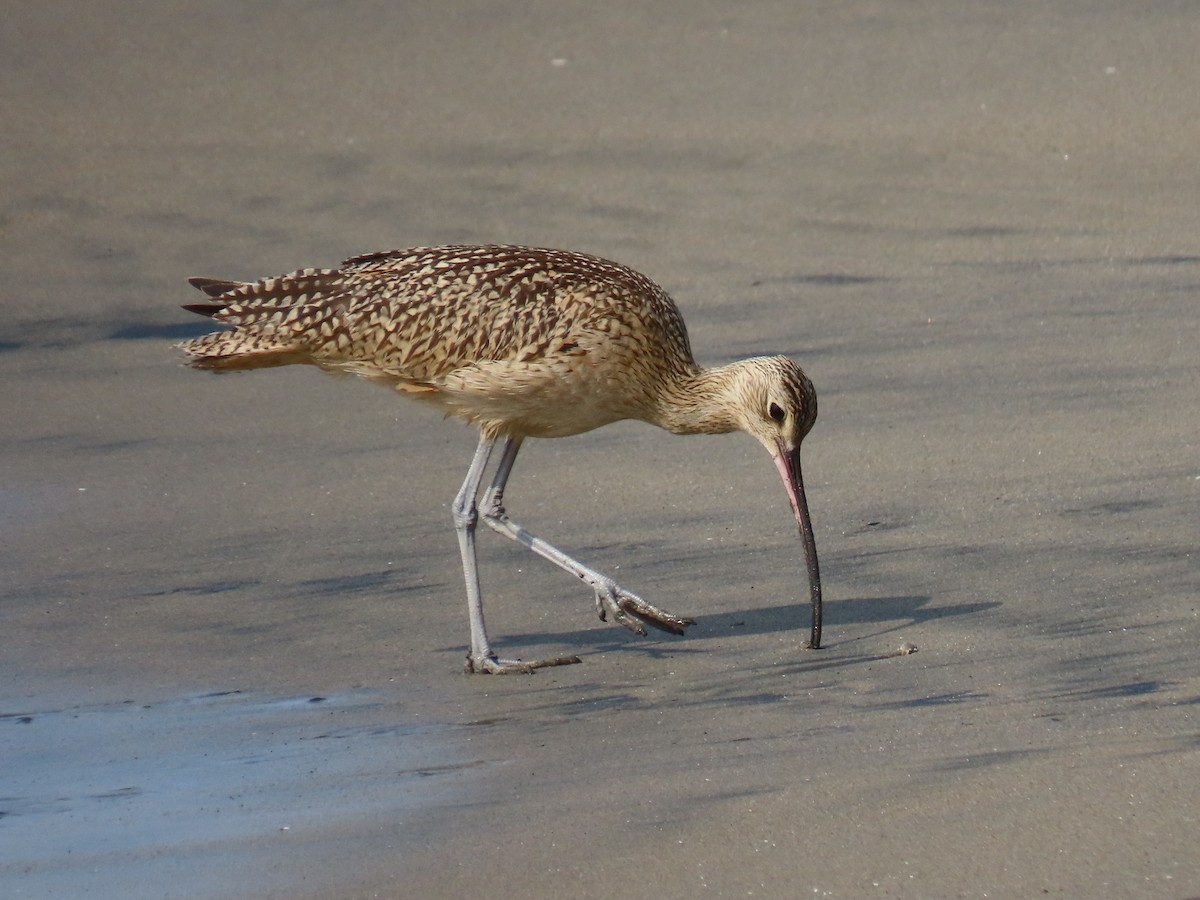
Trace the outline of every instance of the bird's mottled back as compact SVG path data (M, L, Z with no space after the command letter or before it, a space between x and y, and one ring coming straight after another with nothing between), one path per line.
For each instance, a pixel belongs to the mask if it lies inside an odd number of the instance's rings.
M505 246L451 246L378 253L350 258L339 269L309 269L236 287L218 298L213 318L235 329L181 344L200 367L254 367L254 354L306 355L316 365L367 364L392 377L420 382L443 375L463 365L484 360L526 362L577 349L572 340L593 329L607 334L609 341L627 331L651 332L652 346L691 358L683 320L665 292L647 277L619 264L573 252ZM232 364L240 356L245 366Z
M608 379L641 374L649 389L657 388L656 370L671 374L695 369L682 316L665 292L648 278L618 263L568 251L492 245L421 248L353 257L336 269L309 269L249 284L234 284L211 303L188 307L232 328L180 344L197 368L244 369L304 362L386 383L443 406L450 412L478 422L528 418L527 411L480 401L490 381L511 400L517 384L528 399L540 393L538 406L554 399L551 382L571 373L574 394ZM622 408L601 409L577 424L524 422L511 428L533 434L571 433L638 413L636 396ZM198 278L194 284L209 293L219 293L222 283Z

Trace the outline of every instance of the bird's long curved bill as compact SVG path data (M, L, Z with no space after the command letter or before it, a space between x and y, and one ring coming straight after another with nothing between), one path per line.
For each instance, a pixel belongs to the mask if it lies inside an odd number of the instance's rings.
M801 539L804 546L812 609L812 622L810 644L813 649L820 648L822 623L822 604L820 574L814 536L802 479L799 447L791 452L780 445L773 458L785 486L799 529Z

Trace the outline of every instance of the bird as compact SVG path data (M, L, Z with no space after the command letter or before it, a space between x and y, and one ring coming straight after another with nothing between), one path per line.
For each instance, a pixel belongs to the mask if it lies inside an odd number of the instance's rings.
M747 432L767 449L784 484L804 550L812 614L809 648L821 647L821 584L817 552L801 472L800 449L818 415L813 383L798 364L786 356L761 356L706 369L695 363L683 317L669 294L649 277L613 261L573 251L499 244L417 247L355 256L335 268L308 268L252 282L195 277L188 280L209 299L182 307L225 327L177 344L192 367L221 372L307 363L332 374L349 374L374 382L479 427L479 442L451 509L460 551L468 601L470 645L464 669L467 673L512 674L581 661L574 655L528 661L498 657L487 637L474 541L478 520L586 583L594 592L598 616L645 636L649 627L680 636L695 620L662 610L524 528L508 515L503 495L523 440L576 435L621 420L643 420L677 435ZM478 493L497 444L500 457L481 499Z

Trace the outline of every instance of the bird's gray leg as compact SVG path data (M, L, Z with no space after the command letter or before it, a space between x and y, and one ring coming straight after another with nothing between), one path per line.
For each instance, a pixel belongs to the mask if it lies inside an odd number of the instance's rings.
M493 438L481 438L465 480L452 504L452 516L458 537L466 585L471 639L471 644L465 668L469 672L483 670L489 660L495 659L486 635L475 549L475 530L478 518L476 506L476 495L494 443Z
M541 667L579 661L578 657L560 658L530 663L498 659L491 648L486 634L475 548L475 531L478 518L476 499L480 483L495 442L494 438L481 437L464 482L453 502L452 515L459 541L467 592L471 637L471 645L465 666L466 672L493 674L526 673Z
M604 622L611 613L613 621L643 636L649 626L675 634L683 634L686 626L693 624L693 620L661 610L621 587L610 578L583 564L547 542L529 532L509 517L503 505L503 493L521 444L521 438L507 438L495 474L482 499L481 514L486 524L587 583L595 592L597 612Z

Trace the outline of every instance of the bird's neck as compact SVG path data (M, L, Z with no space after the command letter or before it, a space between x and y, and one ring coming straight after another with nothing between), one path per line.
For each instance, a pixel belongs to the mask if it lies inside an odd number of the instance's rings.
M730 365L706 369L697 367L677 374L668 381L658 398L654 423L675 434L719 434L738 430L741 425L735 413L738 403L736 398L738 362Z

